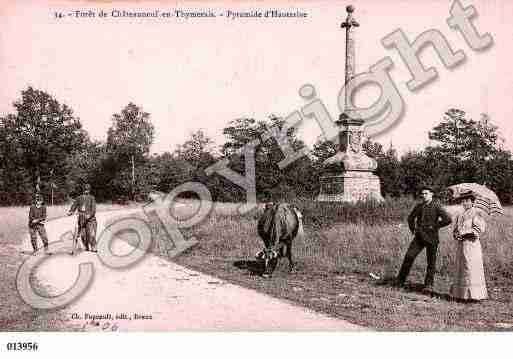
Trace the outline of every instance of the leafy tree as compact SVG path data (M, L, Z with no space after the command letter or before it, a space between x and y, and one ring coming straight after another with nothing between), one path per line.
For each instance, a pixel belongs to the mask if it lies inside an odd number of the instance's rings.
M228 126L223 129L223 134L227 137L227 141L222 145L222 154L227 157L228 157L236 153L248 143L254 140L260 140L261 135L267 130L266 125L264 121L257 121L251 118L239 118L229 122Z
M15 115L8 115L0 120L0 205L18 205L28 203L30 196L29 194L34 190L34 186L31 181L29 172L23 166L23 161L21 157L21 150L18 146L18 141L15 132Z
M148 193L156 189L157 191L160 180L161 171L152 160L137 165L134 172L136 185L135 192L131 193L132 187L132 172L131 168L126 168L117 173L116 177L112 179L109 185L111 192L115 194L114 198L125 202L130 197L126 194L132 193L132 200L137 201L146 201Z
M256 154L257 186L257 191L260 190L262 199L265 200L282 199L287 201L296 196L308 196L318 185L312 176L315 175L313 164L308 156L303 156L297 159L283 168L278 165L285 157L278 142L287 141L293 151L298 151L304 148L305 144L297 138L295 129L291 128L285 129L286 124L284 118L274 115L270 115L267 121L261 121L266 131L270 130L274 128L278 130L280 135L286 137L277 139L273 137L268 138L263 141Z
M175 157L188 162L198 167L203 168L202 163L207 162L211 162L211 160L214 156L214 141L206 135L202 130L198 130L195 132L191 133L190 138L182 144L177 146L177 148L174 153Z
M320 171L322 170L324 161L337 153L339 146L331 141L327 141L320 137L313 146L313 150L311 151L311 155L315 164L316 169Z
M215 193L222 193L221 187L216 178L211 176L207 176L204 170L211 165L215 163L217 156L215 149L215 142L209 137L200 129L190 134L190 138L182 144L178 145L171 159L175 165L183 170L182 175L175 176L173 179L168 178L168 182L173 184L173 188L182 183L188 181L200 182L207 186L215 198Z
M241 150L246 144L254 140L259 140L255 153L256 184L257 196L262 200L268 200L302 195L311 191L313 182L311 178L313 173L311 161L306 155L302 157L283 169L279 168L278 164L284 157L278 143L274 138L264 139L264 133L275 125L281 131L285 123L283 118L271 115L268 120L260 121L249 118L241 118L230 121L223 131L228 139L222 147L222 154L230 160L230 168L241 173L245 173L245 158ZM296 138L295 130L291 128L286 133L287 138L294 151L304 147L304 143ZM244 192L239 188L223 178L219 178L221 184L225 186L241 200L245 198Z
M449 109L445 114L442 122L434 128L429 134L429 139L437 141L437 145L428 147L427 151L431 158L443 161L446 168L444 172L450 171L451 175L447 177L450 182L473 181L483 183L487 181L486 166L486 162L497 154L501 141L498 132L498 127L493 125L486 114L482 114L480 120L476 121L467 118L464 111L456 109Z
M446 155L460 161L470 159L485 159L496 152L499 139L497 131L498 128L492 124L486 114L481 114L481 120L477 122L471 119L467 119L464 111L456 109L449 109L445 114L442 122L430 131L429 138L438 142L440 151Z
M53 178L58 193L64 191L68 194L73 197L80 194L82 184L86 182L92 185L93 191L99 198L103 199L103 188L106 184L102 164L108 157L105 144L101 142L96 141L87 143L84 147L74 152L68 156L65 167L67 173L65 178Z
M136 181L135 177L142 179L141 174L135 173L135 168L144 165L154 138L154 127L150 120L150 114L146 112L140 107L131 102L122 109L120 113L113 114L112 119L112 124L108 131L107 138L107 152L111 155L103 162L103 168L108 177L106 182L113 186L112 190L119 195L125 195L127 190L131 194L133 198L138 191L137 186L142 183ZM130 187L128 188L124 185L125 181L126 173L130 173ZM133 169L133 178L132 177L132 167Z
M167 193L173 190L174 188L183 183L194 180L195 171L195 167L187 161L171 154L168 151L160 155L155 155L150 158L153 168L156 168L158 180L153 189Z
M27 171L33 188L40 182L41 178L49 178L51 173L58 177L65 175L64 163L69 155L76 150L81 148L87 143L88 139L79 119L73 115L72 109L65 104L61 104L48 93L30 87L22 92L22 99L13 103L17 114L9 116L9 136L16 145L17 157L20 161L20 165Z
M261 136L266 130L265 122L256 120L251 118L239 118L229 122L223 130L223 133L227 139L221 147L221 151L222 157L230 159L230 169L242 174L245 173L245 158L242 152L243 147L248 143L254 140L261 140ZM243 189L223 177L216 174L211 177L215 184L213 194L217 200L228 201L240 201L244 200L245 196ZM261 166L262 161L268 161L268 158L263 158L258 145L255 153L256 159L256 177L262 177ZM259 185L261 181L257 180L257 195L261 195L263 192Z
M397 151L391 146L385 153L379 154L376 159L378 164L376 175L380 177L382 194L385 196L399 197L403 194L402 183L403 172L402 171L400 162L398 158Z
M113 114L112 119L112 124L108 131L107 138L107 148L109 152L113 153L122 158L127 159L132 156L137 160L141 160L149 154L150 148L154 138L154 127L150 120L150 114L146 112L140 107L131 102L122 109L120 113Z
M401 190L403 194L411 196L416 196L420 187L427 184L432 185L433 181L433 172L429 165L429 161L424 152L409 151L402 155L400 163L402 175L401 186Z
M511 180L513 177L513 161L510 151L500 150L494 155L495 156L486 162L486 176L487 180L484 184L493 189L498 195L502 203L507 204L513 204L513 181Z

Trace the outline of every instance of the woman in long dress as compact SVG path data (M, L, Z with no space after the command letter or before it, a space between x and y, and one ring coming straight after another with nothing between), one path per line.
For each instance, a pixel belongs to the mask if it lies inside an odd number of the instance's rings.
M475 197L472 193L461 194L461 201L464 211L457 216L454 226L453 237L457 241L456 258L456 268L451 289L451 294L455 299L465 301L477 301L489 298L488 297L484 273L482 250L480 240L481 236L485 230L486 224L479 211L474 207Z

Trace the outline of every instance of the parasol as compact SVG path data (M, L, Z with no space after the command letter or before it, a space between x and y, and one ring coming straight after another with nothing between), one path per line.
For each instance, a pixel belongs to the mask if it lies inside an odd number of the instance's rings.
M489 215L498 214L505 214L499 199L495 192L483 185L475 183L462 183L458 184L447 187L452 193L453 199L458 199L462 193L466 193L471 192L476 198L474 206Z

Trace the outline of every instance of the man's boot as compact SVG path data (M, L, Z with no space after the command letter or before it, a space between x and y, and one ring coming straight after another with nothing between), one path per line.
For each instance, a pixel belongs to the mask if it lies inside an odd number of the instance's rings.
M89 244L86 236L84 236L86 235L82 236L81 241L82 239L82 243L86 251L87 251L91 250L89 248Z
M31 244L33 249L33 251L32 255L36 255L38 250L37 242L35 240L31 240Z

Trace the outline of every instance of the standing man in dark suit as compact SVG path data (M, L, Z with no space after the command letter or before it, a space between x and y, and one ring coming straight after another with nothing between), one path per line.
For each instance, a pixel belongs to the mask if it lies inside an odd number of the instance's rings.
M448 225L451 223L451 217L443 207L437 202L433 201L433 190L429 187L423 187L421 190L421 203L417 204L408 217L408 222L409 228L414 237L407 251L399 273L396 279L396 285L403 286L414 262L416 258L423 249L426 248L427 266L423 292L430 294L433 292L434 277L436 269L436 262L439 239L439 229Z
M44 224L46 220L47 216L46 206L44 205L42 196L40 194L36 194L33 205L31 205L29 212L29 219L28 223L30 236L31 240L31 244L33 248L33 253L34 255L38 252L37 238L38 233L44 245L45 253L48 253L48 239Z
M95 217L96 207L95 198L90 193L91 187L87 182L84 186L83 195L77 197L67 215L72 215L78 209L78 231L81 235L82 241L86 251L96 252L96 238L97 222Z

